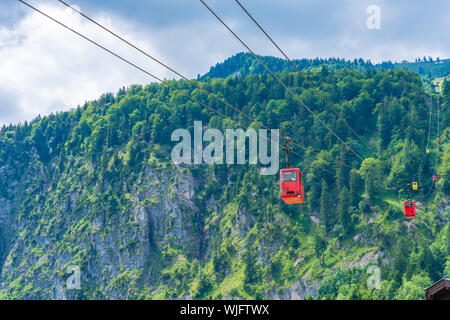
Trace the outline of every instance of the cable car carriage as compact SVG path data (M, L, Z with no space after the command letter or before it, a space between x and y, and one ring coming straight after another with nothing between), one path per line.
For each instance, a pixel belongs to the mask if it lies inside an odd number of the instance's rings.
M290 168L289 157L289 151L293 151L288 145L290 141L291 141L289 137L285 137L285 147L282 149L286 151L287 168L280 170L280 191L282 200L287 204L301 203L305 203L304 186L302 180L303 175L299 168Z
M288 168L280 170L281 197L284 202L288 204L299 203L305 203L304 190L304 186L302 182L302 172L297 168Z
M415 218L415 205L414 201L405 201L404 204L404 217L407 219L411 219Z
M414 190L418 190L418 183L416 182L412 182L412 189Z
M432 178L432 180L435 184L437 181L437 175L433 175Z

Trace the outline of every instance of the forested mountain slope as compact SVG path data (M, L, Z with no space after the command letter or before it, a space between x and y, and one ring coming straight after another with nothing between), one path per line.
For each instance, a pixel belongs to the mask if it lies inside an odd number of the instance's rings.
M440 151L437 150L437 96L433 96L433 113L431 124L430 154L426 154L430 101L417 74L402 70L383 71L323 70L306 74L346 120L370 144L373 154L366 149L298 74L285 71L279 75L326 123L365 158L361 161L345 148L270 76L263 74L203 80L200 84L270 127L319 153L295 149L303 157L292 157L291 164L304 170L307 204L286 206L279 198L278 175L262 176L255 165L208 165L175 166L169 158L174 143L170 141L171 132L178 128L192 129L195 120L219 130L257 125L183 81L171 81L174 86L215 108L232 119L211 112L164 85L133 86L114 95L108 94L75 110L48 116L20 125L2 127L0 135L0 298L152 299L157 298L272 298L367 299L421 299L423 289L450 272L449 182L450 158L448 138L450 118L450 84L445 84L440 101ZM408 199L408 187L415 177L419 182L419 190L411 195L417 204L417 218L413 221L404 221L402 202ZM381 282L380 289L368 289L368 264L379 266ZM81 289L68 289L66 284L71 266L79 266L81 273ZM431 180L436 162L438 179L435 185Z

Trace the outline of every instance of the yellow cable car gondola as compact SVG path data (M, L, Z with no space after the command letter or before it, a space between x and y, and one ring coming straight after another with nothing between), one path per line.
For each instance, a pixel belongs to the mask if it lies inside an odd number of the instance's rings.
M418 183L416 182L412 182L412 189L414 190L418 190Z

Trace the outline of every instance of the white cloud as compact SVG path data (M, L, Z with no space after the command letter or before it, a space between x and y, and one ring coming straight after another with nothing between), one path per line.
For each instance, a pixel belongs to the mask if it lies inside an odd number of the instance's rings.
M135 83L144 84L155 81L148 76L100 49L38 13L31 10L11 28L4 27L0 29L0 125L11 122L15 123L24 120L30 120L39 114L43 115L72 108L89 100L96 99L104 92L115 92L121 87ZM41 10L108 48L124 56L159 77L169 76L167 72L113 37L68 8L46 4L37 7ZM144 50L148 50L158 56L158 52L152 46L153 40L150 34L144 35L134 29L133 25L115 17L111 18L101 13L96 19L133 42L140 42Z

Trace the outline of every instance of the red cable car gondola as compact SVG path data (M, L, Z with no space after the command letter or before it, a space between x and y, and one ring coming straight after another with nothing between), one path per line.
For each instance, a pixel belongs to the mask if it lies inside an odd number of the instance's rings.
M289 151L293 150L287 145L291 142L289 137L285 137L285 147L282 149L286 151L286 156L287 168L280 170L280 189L281 197L284 202L288 204L299 203L305 203L304 186L302 182L302 177L303 175L299 168L290 168L289 155Z
M405 201L404 204L404 215L406 219L411 219L415 218L415 205L414 201Z
M289 168L280 170L281 197L284 202L288 204L297 203L305 203L304 190L304 186L302 182L302 172L297 168Z
M432 180L435 184L437 181L437 176L435 175L432 176Z

